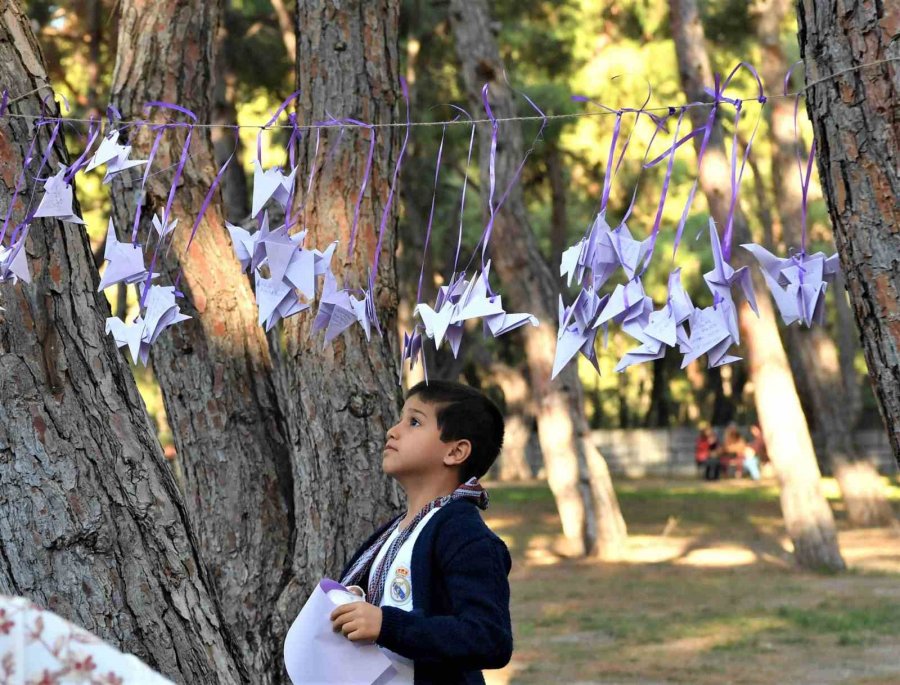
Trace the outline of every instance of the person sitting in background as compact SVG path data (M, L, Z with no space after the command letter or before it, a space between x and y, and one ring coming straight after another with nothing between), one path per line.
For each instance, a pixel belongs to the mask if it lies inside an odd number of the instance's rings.
M753 480L759 480L760 476L759 469L759 460L753 448L749 445L735 424L731 423L725 430L723 450L730 464L735 466L735 477L740 478L745 470Z
M708 423L704 422L700 424L700 431L695 443L695 462L699 472L703 473L706 480L716 480L719 476L720 463L719 456L720 449L717 435Z

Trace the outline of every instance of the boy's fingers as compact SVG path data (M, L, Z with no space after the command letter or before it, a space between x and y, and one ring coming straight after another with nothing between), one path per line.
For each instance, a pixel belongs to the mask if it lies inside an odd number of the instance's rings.
M332 621L334 629L339 629L346 624L354 619L354 616L346 614L336 618Z
M354 609L351 603L339 606L333 610L330 616L330 620L334 621L341 616L348 613Z
M345 636L349 637L350 634L358 630L358 625L356 621L349 621L341 627L341 631Z

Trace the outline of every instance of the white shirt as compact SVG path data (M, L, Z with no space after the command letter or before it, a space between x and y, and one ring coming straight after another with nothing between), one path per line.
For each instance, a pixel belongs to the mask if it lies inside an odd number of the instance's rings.
M441 509L437 507L426 514L400 548L385 577L385 585L380 603L381 607L395 607L407 612L413 610L413 581L411 567L412 554L416 540L429 521ZM413 661L382 647L382 651L388 656L397 672L394 677L384 682L393 685L413 685L414 679ZM371 567L373 572L382 561L391 545L401 533L399 525L387 539L379 551Z

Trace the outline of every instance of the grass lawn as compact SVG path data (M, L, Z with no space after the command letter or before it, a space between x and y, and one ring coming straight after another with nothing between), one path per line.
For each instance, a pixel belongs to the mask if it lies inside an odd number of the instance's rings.
M618 482L617 493L631 535L625 561L614 564L564 558L556 554L559 526L552 497L545 483L493 484L487 520L509 545L514 561L511 577L515 651L512 663L501 671L485 672L489 684L522 683L686 683L690 684L759 683L826 685L834 683L900 684L900 532L895 529L849 530L834 482L826 479L825 488L838 520L841 548L851 570L834 576L799 571L793 566L774 484L734 480L714 482L644 480ZM900 516L900 485L890 483L890 495Z

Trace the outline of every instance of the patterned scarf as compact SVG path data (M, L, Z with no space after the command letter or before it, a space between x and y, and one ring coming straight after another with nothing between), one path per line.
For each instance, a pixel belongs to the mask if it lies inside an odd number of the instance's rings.
M465 498L474 500L477 506L482 509L487 509L489 499L487 491L482 487L475 477L460 485L451 495L438 498L430 502L418 512L408 527L402 531L391 544L381 562L370 574L367 592L367 601L379 607L383 594L385 577L403 544L408 540L417 526L428 513L455 500ZM361 584L373 561L386 541L395 530L404 516L399 516L358 559L341 581L344 586Z

